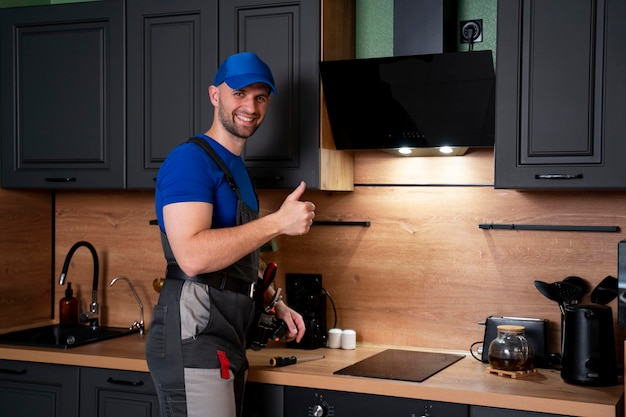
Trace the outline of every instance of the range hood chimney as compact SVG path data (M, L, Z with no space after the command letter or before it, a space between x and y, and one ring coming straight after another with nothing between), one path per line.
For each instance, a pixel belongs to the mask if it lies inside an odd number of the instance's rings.
M448 52L455 52L457 47L457 0L394 0L394 56L432 54Z

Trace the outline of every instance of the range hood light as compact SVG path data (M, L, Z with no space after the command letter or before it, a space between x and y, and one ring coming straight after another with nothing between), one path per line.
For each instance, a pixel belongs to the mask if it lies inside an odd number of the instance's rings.
M407 147L384 149L380 150L396 156L405 157L430 157L437 156L441 157L454 156L461 156L465 154L469 148L467 147L462 147L442 146L444 147L423 148Z

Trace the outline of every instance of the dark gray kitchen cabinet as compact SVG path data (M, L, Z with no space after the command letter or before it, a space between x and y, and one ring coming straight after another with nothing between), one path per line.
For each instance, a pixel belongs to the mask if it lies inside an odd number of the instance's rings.
M124 1L120 0L109 0L95 2L0 9L0 82L2 114L1 126L2 148L2 186L9 188L52 188L75 189L123 188L125 180L125 90Z
M243 157L258 188L294 188L302 180L307 182L308 187L329 190L350 190L354 187L352 154L333 150L334 145L325 146L323 134L329 134L329 130L323 128L325 115L321 105L320 83L318 63L323 59L353 58L354 40L354 2L343 0L281 0L269 2L257 0L220 0L219 59L223 60L233 53L254 51L271 67L279 94L272 97L265 120L257 132L247 142Z
M19 417L65 417L78 416L78 407L79 401L78 394L79 372L78 367L16 361L0 360L0 415L4 416Z
M217 65L218 0L187 0L174 2L167 0L128 0L127 5L127 138L127 189L154 188L155 180L159 167L171 149L195 134L208 130L213 118L213 109L208 98L208 86L212 84Z
M257 186L265 188L296 187L300 180L305 180L310 187L319 188L319 145L318 141L319 129L316 123L319 118L319 78L317 70L319 55L319 33L320 11L318 1L281 1L269 3L256 0L221 0L220 5L220 61L234 53L253 50L271 67L279 94L272 97L264 123L246 144L243 157Z
M626 122L626 24L626 3L620 0L500 0L498 4L495 181L495 188L537 189L626 189Z
M255 51L271 65L280 93L273 99L266 121L246 146L244 158L259 188L293 188L303 179L309 187L327 190L352 190L354 181L353 153L335 150L321 93L318 66L320 60L354 57L354 0L280 0L269 3L258 0L184 0L175 2L163 0L107 0L81 3L3 9L0 18L0 89L4 92L2 100L2 186L9 188L100 189L152 189L160 165L171 149L194 134L208 130L214 113L206 92L218 64L230 54L247 50Z
M160 413L155 388L149 373L129 371L81 367L80 372L81 383L80 388L80 417L159 417Z
M353 162L350 154L320 147L320 92L318 63L321 58L320 43L325 32L335 56L346 51L351 56L354 45L354 0L292 1L280 0L269 3L257 0L186 0L182 2L129 0L127 17L128 73L127 188L152 188L160 165L172 148L194 134L207 130L212 122L213 109L206 93L218 64L235 52L255 51L271 66L280 93L273 97L264 123L246 145L243 157L258 188L293 188L303 179L312 188L348 190L353 188ZM349 24L323 27L323 11L333 17L332 22L346 20Z

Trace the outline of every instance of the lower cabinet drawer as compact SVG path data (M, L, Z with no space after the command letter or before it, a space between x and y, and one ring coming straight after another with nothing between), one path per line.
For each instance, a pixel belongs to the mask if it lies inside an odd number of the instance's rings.
M159 409L156 391L149 373L105 369L82 367L81 371L80 398L80 415L94 417L159 417Z
M79 371L77 367L69 366L6 360L0 360L0 416L23 417L33 417L78 416L78 393Z

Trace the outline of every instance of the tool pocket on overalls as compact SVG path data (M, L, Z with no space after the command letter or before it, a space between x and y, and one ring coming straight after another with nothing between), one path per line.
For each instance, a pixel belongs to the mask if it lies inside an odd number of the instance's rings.
M199 334L209 326L211 319L211 302L207 285L197 283L190 281L185 281L183 285L180 297L180 312L181 334L181 340L195 339Z
M167 315L168 307L163 305L155 305L154 308L151 323L149 329L149 336L146 342L146 357L156 357L161 358L165 357L166 347Z

